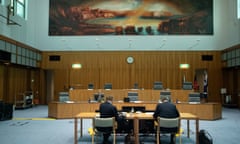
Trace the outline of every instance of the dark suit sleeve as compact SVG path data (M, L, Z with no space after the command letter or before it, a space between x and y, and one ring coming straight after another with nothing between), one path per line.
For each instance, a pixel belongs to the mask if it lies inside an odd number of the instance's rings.
M159 111L159 104L158 104L155 109L153 116L156 120L157 118L158 117L160 112Z
M118 112L116 107L114 105L113 109L113 113L116 120L118 121L119 117Z
M180 114L177 108L176 107L175 105L177 117L180 117Z

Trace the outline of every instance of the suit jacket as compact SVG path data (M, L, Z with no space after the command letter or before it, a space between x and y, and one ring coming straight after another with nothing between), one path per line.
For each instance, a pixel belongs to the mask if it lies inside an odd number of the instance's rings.
M115 106L108 102L103 102L105 103L100 104L100 117L104 118L111 117L115 117L116 120L118 120L118 112Z
M119 115L117 110L115 106L108 102L103 102L105 103L100 104L100 116L101 118L114 117L118 124L117 126L118 126L116 131L120 132L124 131L128 133L132 130L132 126L126 121L125 117ZM103 131L110 131L113 129L111 128L97 128Z
M169 102L162 102L164 103L159 103L156 107L155 111L153 115L154 118L156 119L158 116L166 118L175 118L180 116L179 112L174 104L173 104Z

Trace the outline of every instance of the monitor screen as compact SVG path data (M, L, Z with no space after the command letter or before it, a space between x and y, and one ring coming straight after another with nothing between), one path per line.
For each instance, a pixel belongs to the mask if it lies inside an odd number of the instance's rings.
M102 93L95 93L94 96L94 100L96 101L100 101L104 98L104 94Z
M145 106L122 106L122 112L131 112L132 109L134 112L140 111L141 112L145 112Z
M171 95L171 92L169 91L162 91L161 90L160 95Z
M128 92L128 97L130 102L138 101L138 92Z

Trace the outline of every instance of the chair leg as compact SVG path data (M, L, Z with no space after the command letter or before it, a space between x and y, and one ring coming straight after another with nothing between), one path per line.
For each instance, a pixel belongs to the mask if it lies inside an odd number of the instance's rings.
M170 138L171 144L173 143L176 144L176 133L170 133Z
M156 136L157 142L157 144L160 144L160 137L159 132L157 132Z
M113 144L117 143L116 142L116 135L117 134L113 133Z
M180 136L179 134L179 143L182 144L181 134Z
M94 133L92 136L92 144L94 144Z

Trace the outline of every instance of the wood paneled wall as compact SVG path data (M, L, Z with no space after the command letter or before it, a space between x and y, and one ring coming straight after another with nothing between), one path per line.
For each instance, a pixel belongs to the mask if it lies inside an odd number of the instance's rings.
M238 62L239 54L238 50L240 50L240 44L227 48L222 51L222 55L227 54L225 58L222 62L223 72L223 88L226 88L227 90L227 95L231 95L231 102L226 104L226 102L223 97L223 99L222 100L225 106L227 105L228 106L234 107L237 105L239 109L240 107L240 67L237 62ZM230 65L229 61L234 62L236 63L232 65ZM231 52L231 54L229 57L229 52ZM231 56L232 55L234 56Z
M24 93L26 91L32 91L34 92L34 96L40 95L40 94L43 96L40 98L44 100L45 95L42 95L44 92L44 89L40 89L40 82L43 82L44 78L40 76L40 70L41 69L36 66L32 67L27 64L21 64L21 59L27 62L27 58L29 63L30 61L30 57L32 58L31 59L36 61L37 65L40 65L40 58L38 61L36 57L41 55L41 51L25 44L4 36L0 34L1 48L1 50L6 51L11 53L11 57L12 61L9 63L0 60L0 100L2 100L5 102L14 103L15 99L15 97L19 95L20 93ZM37 55L35 56L32 55Z
M39 71L36 69L32 69L18 66L10 65L0 65L0 78L1 76L0 83L0 91L1 97L0 95L0 100L4 100L2 101L10 103L15 103L15 100L20 98L21 100L22 96L23 95L19 95L27 91L34 91L34 93L38 91L39 91L39 80L40 82L39 75Z
M220 101L220 89L222 86L221 53L220 51L129 51L116 51L72 52L68 52L43 52L42 60L42 68L44 69L53 70L54 74L54 82L55 100L58 100L58 92L66 90L70 86L76 86L83 89L87 88L88 83L93 83L95 88L100 89L104 87L104 83L112 83L114 89L122 89L133 88L134 83L138 83L140 88L151 89L154 81L163 81L164 88L177 89L181 89L183 75L186 75L186 81L191 81L193 82L196 69L207 69L208 73L209 87L209 101ZM49 61L49 55L60 55L60 61ZM202 61L202 55L213 55L213 61ZM191 67L186 70L181 70L178 65L182 63L188 63ZM126 61L127 56L133 56L135 60L133 64L128 64ZM82 69L72 69L71 66L74 63L78 63L82 64Z

